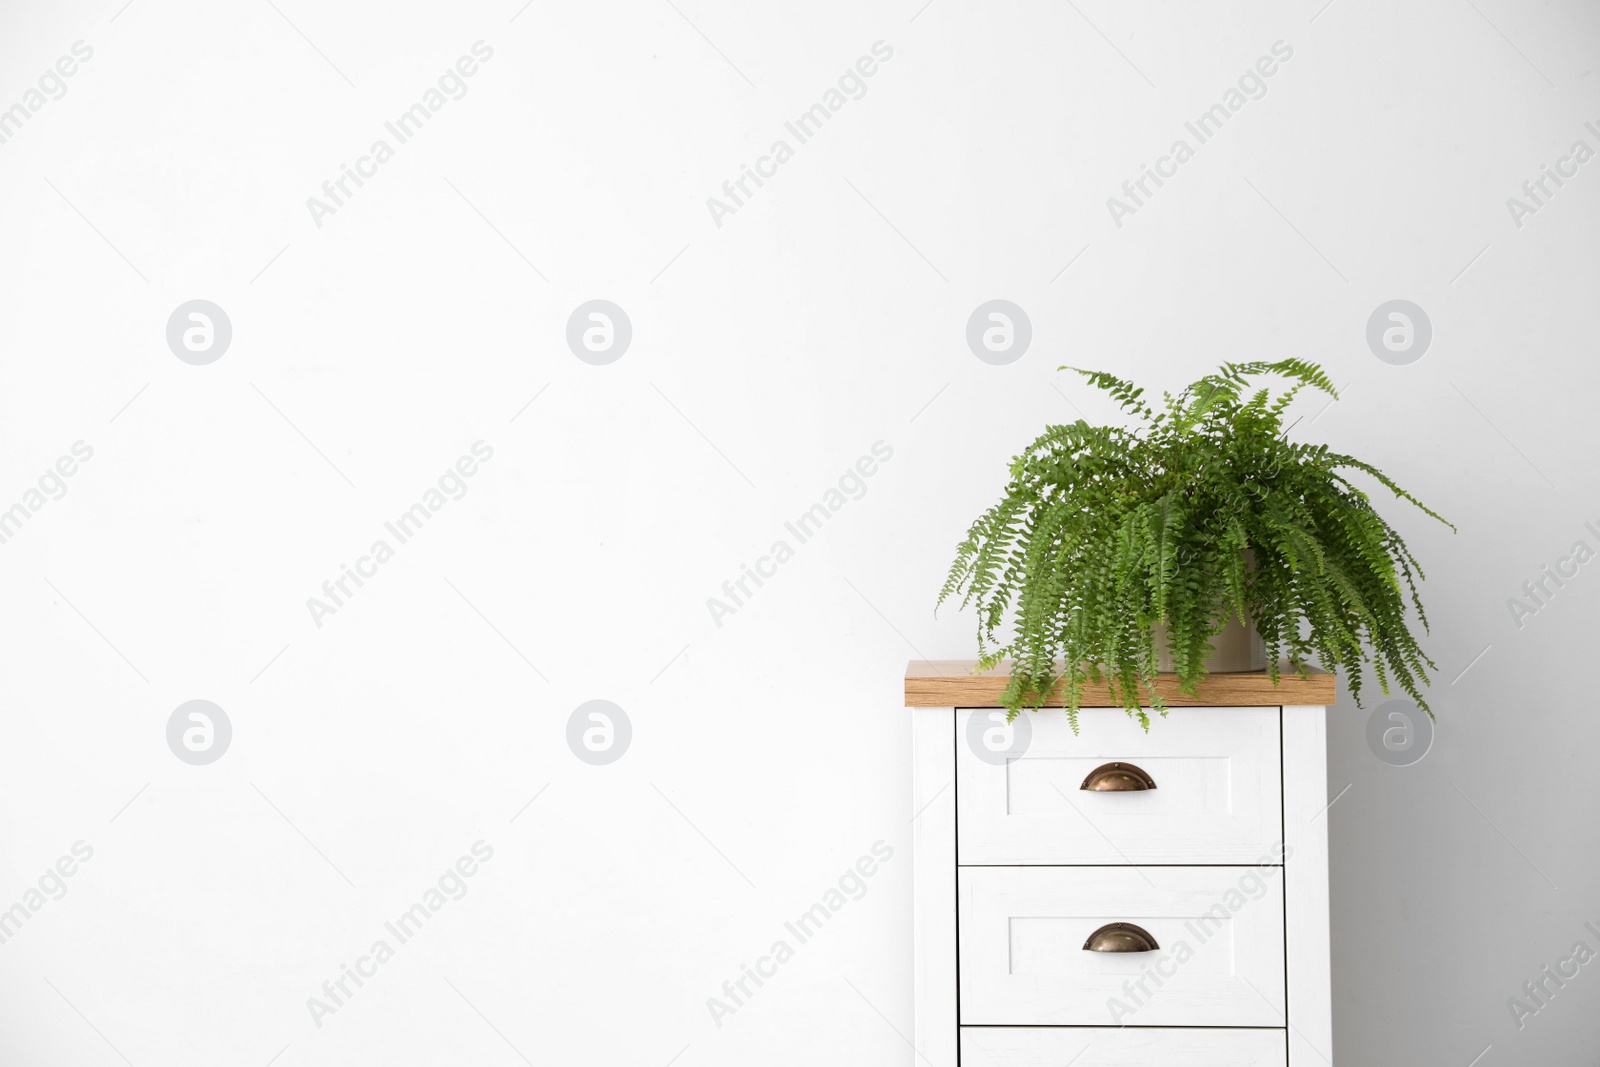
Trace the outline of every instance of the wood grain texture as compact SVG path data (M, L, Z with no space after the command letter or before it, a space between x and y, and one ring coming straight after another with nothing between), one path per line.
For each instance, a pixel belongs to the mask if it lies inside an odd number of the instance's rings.
M1193 696L1180 691L1175 674L1160 674L1155 690L1170 707L1318 705L1332 705L1336 698L1335 676L1317 671L1303 678L1285 671L1276 687L1265 672L1209 675L1200 681ZM905 706L925 708L996 707L1009 680L1009 662L979 676L972 673L975 661L946 660L942 661L910 661L905 676ZM1081 703L1085 707L1117 707L1108 685L1086 685ZM1060 685L1047 702L1048 707L1065 705Z

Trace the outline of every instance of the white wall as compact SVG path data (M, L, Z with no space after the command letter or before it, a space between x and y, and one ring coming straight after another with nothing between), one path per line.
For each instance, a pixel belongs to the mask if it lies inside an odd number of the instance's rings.
M1590 1051L1599 975L1583 969L1519 1030L1506 1001L1600 922L1592 821L1599 723L1585 679L1600 609L1597 563L1517 627L1506 601L1600 523L1592 438L1598 162L1516 226L1505 201L1580 138L1599 150L1595 8L1568 2L1046 3L718 5L707 0L359 5L77 0L0 13L0 107L10 107L79 39L94 53L0 148L6 243L0 259L0 507L10 507L80 439L94 454L0 549L5 659L0 909L18 901L79 840L94 852L0 949L0 1055L6 1062L376 1064L601 1062L649 1065L910 1063L909 784L900 676L906 658L971 656L972 619L930 611L954 543L1001 486L1005 462L1046 423L1117 412L1054 368L1071 361L1174 388L1228 358L1312 357L1349 388L1325 414L1311 401L1293 435L1366 455L1459 524L1459 536L1391 507L1428 569L1440 736L1422 763L1393 768L1367 747L1368 711L1343 701L1331 719L1333 868L1337 1061L1348 1064L1573 1062ZM494 450L466 488L319 628L305 605L478 440ZM1105 203L1280 40L1294 54L1208 144L1119 229ZM880 840L894 850L855 900L720 1027L706 1004ZM480 839L494 857L337 1012L314 1023L307 1002ZM851 502L720 627L705 604L880 440L894 451ZM305 204L480 39L494 56L320 228ZM881 40L893 58L719 227L705 204ZM1369 313L1395 297L1426 308L1436 336L1419 363L1380 363L1363 340ZM1027 309L1033 346L1007 367L980 363L963 336L972 309L998 297ZM634 340L610 366L584 364L564 344L568 315L595 297L626 308ZM634 736L620 761L591 767L567 748L567 717L591 698L624 707ZM217 362L192 367L167 348L168 315L196 297L225 308L234 338ZM167 719L192 698L225 708L234 735L222 759L191 767L167 748Z

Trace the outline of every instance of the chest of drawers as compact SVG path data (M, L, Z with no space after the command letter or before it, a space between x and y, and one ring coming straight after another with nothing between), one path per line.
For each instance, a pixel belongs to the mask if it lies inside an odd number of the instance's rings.
M1325 714L1335 695L1332 676L1284 677L1276 688L1265 675L1212 675L1189 697L1164 675L1160 691L1172 710L1145 733L1117 707L1084 707L1076 737L1062 712L1046 710L1009 725L998 705L1004 671L973 677L969 662L912 662L906 674L906 704L912 709L916 1063L938 1067L1156 1067L1308 1067L1332 1063L1327 886Z

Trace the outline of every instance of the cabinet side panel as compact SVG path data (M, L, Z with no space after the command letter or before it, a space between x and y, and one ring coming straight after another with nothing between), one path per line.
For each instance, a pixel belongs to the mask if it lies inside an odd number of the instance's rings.
M1322 706L1283 706L1283 741L1286 920L1285 924L1289 1022L1290 1067L1317 1067L1333 1063L1329 922L1328 805L1326 755L1326 708Z
M911 711L913 743L913 791L912 804L914 961L914 1037L916 1052L906 1061L926 1067L958 1067L955 826L956 808L954 773L955 709L916 709Z

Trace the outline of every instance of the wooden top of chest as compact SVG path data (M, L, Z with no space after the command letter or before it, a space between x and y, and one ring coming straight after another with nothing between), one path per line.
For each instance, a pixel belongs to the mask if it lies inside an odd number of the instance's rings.
M1333 705L1337 695L1334 675L1312 671L1305 679L1285 669L1275 687L1266 672L1208 675L1199 682L1194 696L1181 692L1175 674L1159 674L1155 689L1171 707L1311 705ZM982 675L973 674L974 660L915 661L909 662L905 676L905 703L907 707L997 707L1010 676L1009 661ZM1107 685L1086 684L1080 706L1117 706ZM1048 704L1060 707L1065 703L1059 685Z

